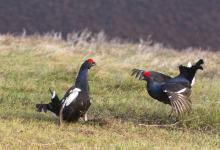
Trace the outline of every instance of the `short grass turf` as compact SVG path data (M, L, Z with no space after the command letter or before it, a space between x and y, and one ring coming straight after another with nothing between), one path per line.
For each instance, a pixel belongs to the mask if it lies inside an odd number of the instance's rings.
M102 41L98 40L92 43L87 42L82 40L76 43L70 41L66 42L50 36L15 37L8 35L0 35L0 42L0 132L0 149L175 149L220 149L220 81L218 64L220 63L219 59L220 53L206 52L198 50L180 52L170 49L166 49L156 46L150 46L142 44L111 42ZM154 100L147 95L145 88L145 83L130 76L131 69L135 68L156 70L175 76L178 72L177 66L190 60L195 62L198 58L203 58L206 63L203 72L199 71L196 80L191 97L193 111L176 124L172 125L168 117L170 111L170 107ZM93 56L97 63L97 67L91 69L89 73L89 81L92 100L92 104L88 112L89 118L88 122L79 121L78 123L67 123L62 126L58 126L58 120L52 118L50 113L47 114L36 112L35 105L37 103L50 101L49 88L55 89L61 98L66 90L73 84L80 65L85 59Z

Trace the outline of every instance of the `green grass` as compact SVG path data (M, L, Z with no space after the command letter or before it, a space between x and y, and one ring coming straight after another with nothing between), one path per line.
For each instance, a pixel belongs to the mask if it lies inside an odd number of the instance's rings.
M27 37L2 36L0 38L0 131L0 149L176 149L220 149L220 77L220 68L218 67L220 54L211 52L204 52L197 50L193 52L177 52L159 47L155 46L140 45L128 43L106 42L97 40L91 44L82 40L79 44L75 44L50 37L37 36ZM158 126L147 126L150 125L171 124L168 116L170 112L170 107L156 101L149 97L145 89L145 82L136 80L130 76L130 71L133 67L157 70L173 75L178 74L177 65L189 60L195 61L199 58L204 58L206 62L204 71L197 74L196 83L191 97L193 105L193 109L189 116L182 119L178 124L164 127ZM60 98L74 81L80 64L84 60L89 57L93 57L99 66L90 70L89 79L92 100L92 104L89 110L89 117L90 121L86 122L81 121L74 124L65 124L62 127L58 126L58 121L52 118L50 113L44 114L35 111L35 104L41 102L50 102L49 88L56 89ZM144 47L143 51L140 46Z

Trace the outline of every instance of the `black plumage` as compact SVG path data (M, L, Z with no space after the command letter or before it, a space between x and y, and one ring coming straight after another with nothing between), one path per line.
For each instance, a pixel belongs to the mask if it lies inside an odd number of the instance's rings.
M74 85L67 90L61 101L54 90L53 92L50 90L52 96L51 98L51 102L47 104L37 104L36 107L38 111L42 111L46 112L48 110L55 114L56 116L60 118L61 123L63 119L64 120L68 122L74 122L78 121L80 117L84 117L85 122L87 120L87 116L86 113L89 108L91 104L90 101L89 90L89 86L87 78L88 76L88 71L92 66L96 65L96 64L93 59L87 59L81 66L77 77Z
M174 77L173 78L167 75L158 72L152 71L146 71L137 69L133 69L132 71L132 75L135 75L136 78L147 81L147 85L146 87L148 92L151 97L163 103L171 105L172 109L171 115L174 113L179 116L186 112L189 112L191 109L191 103L190 99L191 89L191 84L197 70L199 69L203 70L202 64L204 64L204 62L201 58L197 63L190 67L188 67L181 65L179 66L179 70L180 72L178 76Z
M55 116L59 116L59 112L61 107L60 102L60 100L58 96L54 90L53 92L50 88L49 90L51 94L51 102L47 104L36 104L37 111L41 112L45 112L46 114L47 110L48 110L52 112Z

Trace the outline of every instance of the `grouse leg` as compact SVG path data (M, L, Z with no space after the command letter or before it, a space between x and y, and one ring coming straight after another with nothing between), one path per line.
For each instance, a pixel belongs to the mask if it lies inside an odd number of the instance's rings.
M88 119L87 112L86 112L83 117L83 118L85 122L89 120Z
M173 116L174 110L172 108L170 115L169 114L169 119L170 119L172 123L174 123L178 122L178 118L174 115Z
M61 109L59 113L59 125L61 126L63 122L63 111L64 107L61 107Z

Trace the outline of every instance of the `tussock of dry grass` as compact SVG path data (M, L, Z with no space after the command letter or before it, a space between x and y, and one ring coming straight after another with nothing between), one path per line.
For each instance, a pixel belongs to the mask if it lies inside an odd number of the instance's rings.
M16 37L9 35L0 35L0 68L1 72L0 77L0 133L0 149L33 149L77 149L81 148L98 149L209 149L220 149L220 144L219 136L220 130L220 77L220 69L217 64L220 64L220 53L197 50L187 50L179 52L172 49L165 48L158 44L150 46L150 42L146 42L142 41L138 44L123 42L118 40L106 41L105 36L101 33L92 38L89 32L84 32L81 36L74 34L68 38L67 42L60 39L59 35L32 36L28 37L24 36ZM185 64L189 61L196 62L199 58L203 58L205 62L204 72L198 72L192 95L193 109L192 113L186 117L176 126L158 127L150 127L140 126L137 124L170 124L168 117L170 107L153 100L147 95L144 87L145 83L134 79L130 75L130 70L134 68L141 68L147 70L156 70L175 76L178 72L177 65ZM98 66L90 71L89 79L91 90L93 103L89 111L89 117L90 121L86 123L82 122L74 124L66 124L62 127L58 126L56 121L48 114L40 114L36 112L34 107L37 102L49 102L49 96L48 87L56 89L61 98L64 92L72 83L78 71L80 65L82 61L90 57L94 58L97 62Z

